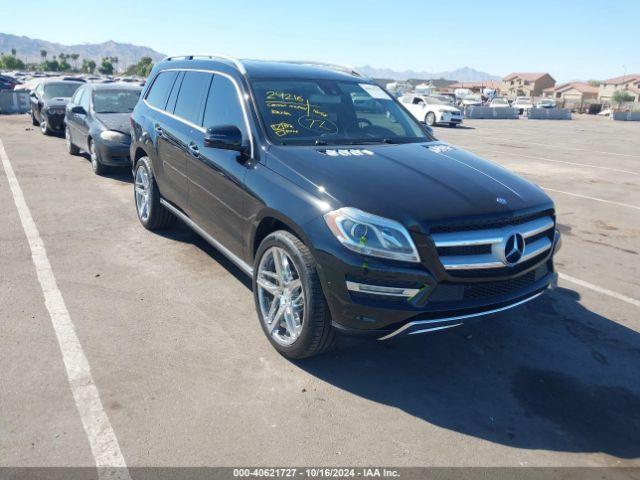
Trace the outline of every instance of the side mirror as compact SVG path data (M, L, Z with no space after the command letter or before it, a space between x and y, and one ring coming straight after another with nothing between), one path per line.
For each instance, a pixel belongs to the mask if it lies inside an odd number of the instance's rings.
M37 97L35 91L34 93L33 91L29 93L29 95L31 98L35 98Z
M234 125L219 125L221 126L210 127L206 130L204 138L204 146L207 147L244 152L245 148L242 144L242 133L238 127Z
M433 136L434 135L433 130L433 128L425 123L422 123L423 127L428 133L429 134Z
M78 105L71 107L71 112L75 114L87 115L85 114L87 113L86 111L82 106Z

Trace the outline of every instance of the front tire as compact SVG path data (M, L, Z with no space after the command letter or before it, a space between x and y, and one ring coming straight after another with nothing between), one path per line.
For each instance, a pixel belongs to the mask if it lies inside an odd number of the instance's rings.
M74 156L79 154L79 148L75 145L73 143L70 134L69 128L70 127L66 126L65 131L65 140L67 147L68 152L70 155L74 155Z
M259 246L255 261L253 277L253 289L256 308L261 325L265 334L274 348L285 357L291 359L299 359L311 357L325 352L332 348L335 343L336 333L331 324L331 318L317 272L315 260L306 245L290 232L281 230L268 235Z
M140 223L148 230L157 230L167 228L171 226L175 223L176 217L160 203L160 194L147 157L141 157L136 163L134 174L134 196L136 209Z
M47 122L45 117L43 116L41 121L40 124L40 128L41 132L43 135L48 136L52 134L52 132L48 126Z
M89 143L89 150L92 168L93 172L97 175L102 175L106 174L109 170L108 166L105 165L101 162L99 153L94 143L90 138Z
M436 118L434 113L432 112L428 112L425 118L425 123L429 126L433 126L436 122Z
M39 123L36 118L33 109L31 111L31 117L32 125L35 126L39 126Z

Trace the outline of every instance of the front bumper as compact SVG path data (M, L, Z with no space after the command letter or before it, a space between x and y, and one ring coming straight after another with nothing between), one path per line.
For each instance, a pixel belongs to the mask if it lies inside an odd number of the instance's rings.
M95 144L100 156L100 160L104 165L117 167L124 166L131 166L130 155L130 144L119 143L115 144L105 142L101 140Z
M553 247L545 254L508 274L497 277L475 278L454 278L444 273L438 257L425 237L421 245L419 239L414 238L422 260L420 264L385 261L359 255L348 251L338 244L333 246L331 242L326 242L315 252L319 274L335 328L345 334L386 339L450 328L516 307L536 298L558 281L552 258L560 244L560 236L556 231Z
M65 116L64 114L50 114L43 110L42 114L45 121L49 129L53 131L59 132L64 130L65 124L64 122Z
M458 114L459 115L454 115L449 112L442 112L436 116L436 122L439 123L460 124L463 122L463 118L462 113Z

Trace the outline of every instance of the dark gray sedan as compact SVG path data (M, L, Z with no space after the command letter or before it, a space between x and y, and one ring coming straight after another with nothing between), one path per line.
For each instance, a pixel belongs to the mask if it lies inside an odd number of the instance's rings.
M114 83L109 84L85 84L76 93L66 107L65 127L65 137L69 154L76 155L82 150L89 153L91 157L92 168L96 174L104 174L112 167L119 167L130 166L129 153L129 148L131 140L129 132L130 128L129 118L138 100L142 89L137 85Z

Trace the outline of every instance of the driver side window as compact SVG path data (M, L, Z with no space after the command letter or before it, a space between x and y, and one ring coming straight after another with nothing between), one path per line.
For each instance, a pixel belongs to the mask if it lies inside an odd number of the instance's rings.
M425 103L425 102L422 98L418 97L414 97L413 102L414 105L424 105Z

